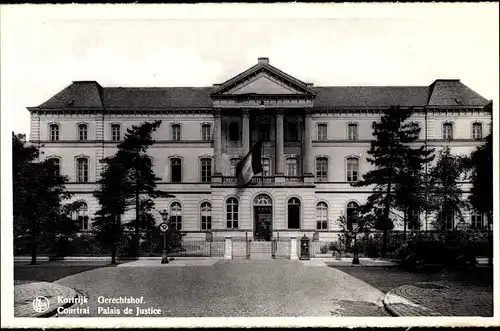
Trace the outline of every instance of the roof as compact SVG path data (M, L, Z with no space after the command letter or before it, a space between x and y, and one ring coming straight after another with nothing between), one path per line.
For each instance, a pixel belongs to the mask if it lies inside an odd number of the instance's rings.
M259 72L263 71L276 76L281 80L286 81L310 97L314 98L314 109L343 108L359 108L399 106L463 107L468 106L484 107L491 102L489 101L456 79L438 79L429 86L334 86L314 87L295 78L270 65L268 58L259 58L258 63L250 68L223 83L210 87L103 87L95 81L76 81L37 107L28 107L29 110L42 109L76 109L80 108L101 109L125 109L130 110L139 109L192 109L209 108L213 106L212 96L216 97L229 90L234 86Z

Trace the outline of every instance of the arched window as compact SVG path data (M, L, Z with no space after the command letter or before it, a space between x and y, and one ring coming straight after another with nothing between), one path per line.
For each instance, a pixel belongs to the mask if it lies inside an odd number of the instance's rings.
M355 157L348 157L346 161L346 178L347 182L357 182L359 177L359 159Z
M359 207L358 203L354 202L349 202L347 205L346 212L347 224L348 230L353 230L352 225L353 222L357 222Z
M210 141L211 139L211 125L209 124L203 124L202 127L202 140L205 141Z
M266 177L271 176L270 159L268 158L262 158L262 176Z
M472 129L472 135L474 140L479 140L483 138L482 129L482 124L480 123L473 123Z
M325 157L317 157L316 160L316 181L324 182L328 181L328 159Z
M88 128L87 124L79 124L78 127L78 139L81 141L86 141L88 137Z
M443 130L442 132L444 141L445 140L452 140L453 138L453 124L451 123L444 123L442 126Z
M349 125L348 123L348 140L355 141L353 140L358 140L358 125L354 123L350 123Z
M112 124L111 127L111 140L114 141L120 141L121 139L121 128L120 124Z
M182 182L182 160L179 158L172 158L171 160L170 158L171 178L171 182L177 183L178 182Z
M316 229L319 230L327 230L328 226L328 208L325 202L319 202L316 207Z
M181 139L181 128L179 124L174 124L171 126L172 132L172 140L175 141L180 141Z
M254 198L253 204L259 206L270 206L272 205L272 201L270 197L268 195L264 194L259 194L258 196Z
M226 212L227 228L230 229L237 229L238 227L239 214L238 209L238 201L236 198L232 197L226 200Z
M90 230L90 227L88 213L88 206L85 202L81 202L79 207L73 214L73 219L77 224L80 229L84 231Z
M323 123L317 125L317 139L321 141L326 141L327 139L327 124Z
M78 157L76 161L77 165L77 182L88 182L89 180L89 162L88 158L82 157L79 158Z
M288 228L291 229L299 229L300 227L300 200L297 198L293 197L288 200Z
M170 207L170 225L174 228L178 230L182 230L182 207L180 203L178 202L173 202Z
M57 124L52 124L49 126L50 132L50 140L53 141L59 141L59 125Z
M209 158L202 158L201 161L201 181L204 183L209 183L211 182L211 178L212 168L211 169L212 164L212 160Z
M286 159L286 175L290 177L297 176L298 176L298 159L294 157L292 157Z
M236 176L236 169L237 165L240 161L240 158L231 158L230 161L230 176Z
M204 230L211 230L211 212L212 214L211 204L208 202L203 202L201 205L201 229Z
M59 176L60 174L60 159L56 157L51 157L53 158L49 158L48 161L51 162L54 167L54 174L55 176Z

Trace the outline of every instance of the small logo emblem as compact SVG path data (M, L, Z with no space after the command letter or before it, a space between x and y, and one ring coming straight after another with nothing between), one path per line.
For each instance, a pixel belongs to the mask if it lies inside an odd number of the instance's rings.
M33 301L33 308L36 312L41 313L42 313L48 310L50 306L49 300L46 297L42 296L37 296Z

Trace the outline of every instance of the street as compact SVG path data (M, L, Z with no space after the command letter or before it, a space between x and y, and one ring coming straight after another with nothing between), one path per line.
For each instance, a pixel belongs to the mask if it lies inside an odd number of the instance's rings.
M104 262L49 262L34 266L16 263L15 270L16 283L45 281L75 289L81 300L55 315L59 317L77 316L81 317L138 316L188 317L327 316L391 316L382 303L385 293L396 290L403 297L412 296L414 302L427 306L443 315L455 316L460 315L490 316L492 312L492 288L489 284L491 268L480 268L467 272L456 270L426 270L419 272L409 272L396 267L342 266L328 266L320 261L309 261L314 263L285 260L178 260L162 266L159 260L139 260L111 266ZM412 285L409 292L407 285Z

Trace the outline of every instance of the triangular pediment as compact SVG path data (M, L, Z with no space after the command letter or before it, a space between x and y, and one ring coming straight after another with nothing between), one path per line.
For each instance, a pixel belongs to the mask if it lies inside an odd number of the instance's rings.
M280 81L264 72L261 73L249 80L246 80L224 92L221 94L302 94L305 92L296 87L281 81Z
M311 84L307 84L268 64L268 61L259 61L259 63L245 71L221 84L217 85L217 88L213 91L212 96L228 96L233 95L237 96L246 95L315 95L314 91L310 88Z

